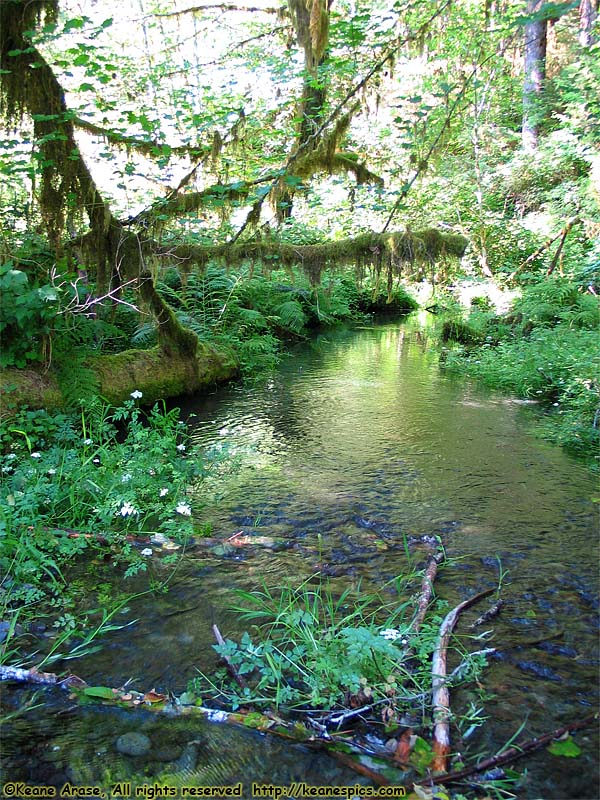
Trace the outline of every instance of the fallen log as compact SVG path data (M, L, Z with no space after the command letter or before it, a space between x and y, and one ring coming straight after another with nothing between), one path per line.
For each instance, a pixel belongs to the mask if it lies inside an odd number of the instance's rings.
M447 772L447 759L450 752L450 709L449 692L447 683L447 650L451 634L462 611L491 594L495 589L488 589L462 602L448 613L441 624L432 661L432 710L434 722L433 739L433 746L434 758L432 767L435 772Z

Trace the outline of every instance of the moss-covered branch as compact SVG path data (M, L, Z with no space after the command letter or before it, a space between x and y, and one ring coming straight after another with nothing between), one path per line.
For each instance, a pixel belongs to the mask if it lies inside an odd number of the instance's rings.
M467 246L466 237L429 228L421 231L407 231L384 234L366 233L354 238L309 245L297 245L266 238L249 240L229 245L201 246L197 245L155 246L154 255L165 258L176 258L182 268L203 267L211 260L221 261L229 265L237 265L246 260L261 261L274 266L280 265L286 267L301 265L313 283L318 285L322 271L345 266L373 266L377 272L400 274L403 264L431 264L447 258L461 258Z
M129 150L133 149L152 158L168 157L172 155L181 156L187 156L196 161L202 160L210 156L212 152L212 145L183 145L173 146L149 139L142 139L138 137L124 134L109 128L102 127L76 116L72 118L74 126L91 134L97 136L114 145Z

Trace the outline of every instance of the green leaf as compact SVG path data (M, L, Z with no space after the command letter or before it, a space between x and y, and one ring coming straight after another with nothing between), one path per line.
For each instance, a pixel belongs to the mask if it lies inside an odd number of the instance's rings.
M547 749L547 751L554 755L572 758L576 758L581 754L582 750L576 743L571 736L567 736L565 739L553 742Z
M63 31L66 33L70 32L72 30L78 30L82 28L88 19L87 17L77 17L66 21Z
M82 83L79 87L79 91L93 91L95 88L93 84L87 83Z
M433 751L431 745L426 740L419 736L417 736L413 750L410 756L410 762L414 765L417 770L423 770L430 765L434 757Z
M105 699L109 699L113 700L116 696L112 689L108 687L102 686L91 686L83 689L82 693L86 696L96 698Z

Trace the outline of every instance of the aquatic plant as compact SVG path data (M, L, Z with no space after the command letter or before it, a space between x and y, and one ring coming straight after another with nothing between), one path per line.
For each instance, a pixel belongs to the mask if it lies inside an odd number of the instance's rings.
M416 600L404 598L407 586L416 579L416 572L391 581L399 596L394 602L380 593L364 593L358 588L336 593L330 583L319 576L312 576L296 588L289 584L277 590L266 587L255 591L236 590L239 603L232 609L241 621L255 621L252 632L245 631L239 642L228 639L213 646L229 667L209 676L203 672L189 684L189 692L209 695L237 709L240 705L264 706L305 712L371 706L380 708L385 724L393 725L402 713L409 710L431 690L431 658L435 645L443 603L439 602L434 612L424 624L415 624ZM474 658L470 663L470 675L478 674L484 663ZM241 686L232 677L232 669L244 680Z

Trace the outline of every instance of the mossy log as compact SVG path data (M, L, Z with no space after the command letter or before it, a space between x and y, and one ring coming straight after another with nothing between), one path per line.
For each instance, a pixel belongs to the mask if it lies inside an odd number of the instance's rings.
M88 360L87 365L98 377L100 395L112 404L118 404L127 399L134 390L143 392L143 403L152 403L160 399L198 392L205 388L232 378L238 373L238 365L233 353L216 350L208 345L199 343L194 357L168 354L158 347L148 350L129 350L116 354L100 356ZM0 369L0 412L2 416L9 416L12 409L26 405L32 408L56 409L66 406L65 397L53 372L30 369Z

